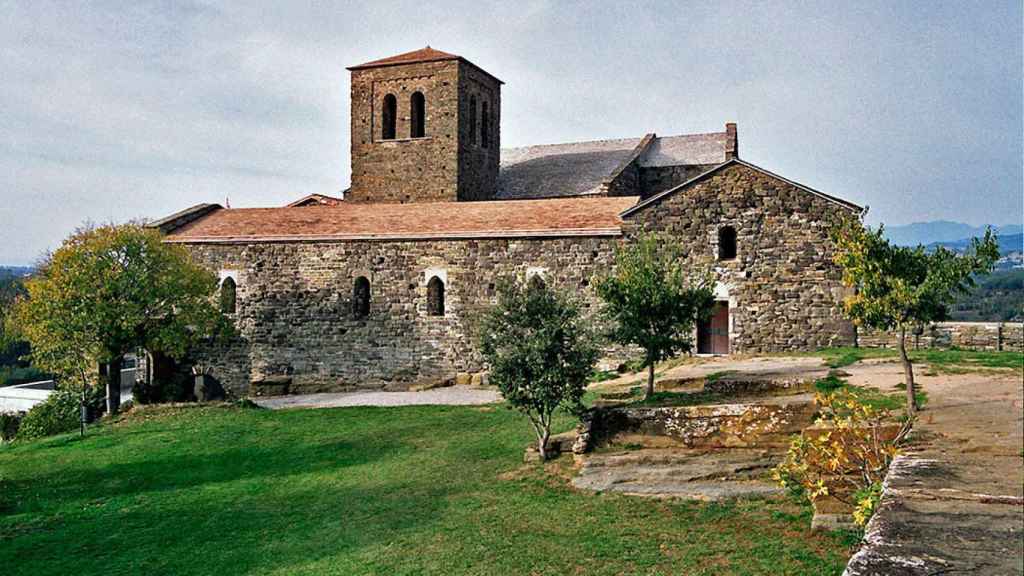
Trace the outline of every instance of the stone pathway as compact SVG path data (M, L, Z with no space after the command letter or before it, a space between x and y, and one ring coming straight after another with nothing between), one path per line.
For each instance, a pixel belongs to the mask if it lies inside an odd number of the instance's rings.
M890 575L957 574L992 575L1024 574L1024 391L1020 375L999 376L971 374L924 378L929 401L919 420L905 454L899 456L890 469L882 504L866 530L865 544L851 560L845 573L850 576L885 574Z
M452 405L483 405L501 401L501 395L497 390L466 386L453 386L415 392L362 391L339 393L325 393L259 398L254 398L255 403L262 407L272 409L301 408L321 408L361 406Z

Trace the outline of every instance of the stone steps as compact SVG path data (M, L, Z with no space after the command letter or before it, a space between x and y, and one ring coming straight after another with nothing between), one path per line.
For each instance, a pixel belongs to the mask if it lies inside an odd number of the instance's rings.
M720 500L732 498L780 494L783 490L769 479L770 470L778 461L779 455L763 450L729 449L714 451L682 450L642 450L627 452L593 454L583 458L580 472L573 481L574 486L580 489L654 497L677 497L702 500Z

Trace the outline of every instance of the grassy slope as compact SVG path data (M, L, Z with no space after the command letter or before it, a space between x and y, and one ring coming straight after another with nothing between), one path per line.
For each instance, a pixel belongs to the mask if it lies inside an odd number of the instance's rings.
M576 493L556 474L520 464L522 449L531 436L525 421L505 408L432 407L362 408L273 412L220 406L151 411L97 430L82 441L72 435L0 449L0 560L5 576L57 574L621 574L838 574L844 565L849 542L808 532L810 511L787 500L751 501L720 505Z

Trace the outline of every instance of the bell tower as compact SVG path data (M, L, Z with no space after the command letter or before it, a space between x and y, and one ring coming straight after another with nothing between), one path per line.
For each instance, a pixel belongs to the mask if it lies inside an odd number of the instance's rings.
M459 56L428 48L351 67L351 187L345 196L345 201L398 203L485 200L494 197L497 182L500 144L500 80Z

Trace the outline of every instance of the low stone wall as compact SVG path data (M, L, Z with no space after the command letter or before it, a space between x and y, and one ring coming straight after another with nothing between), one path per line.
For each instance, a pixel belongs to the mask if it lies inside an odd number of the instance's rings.
M586 414L578 431L578 446L573 448L575 452L584 452L597 445L606 443L631 444L666 447L677 446L708 448L782 448L788 445L791 436L811 424L815 410L813 401L798 401L761 404L726 404L679 407L615 407L597 408Z
M913 348L956 348L976 350L1024 352L1024 323L978 322L944 322L927 325L921 335L908 335L908 347ZM897 337L896 333L870 329L858 328L857 340L858 346L869 348L891 348L897 346Z

